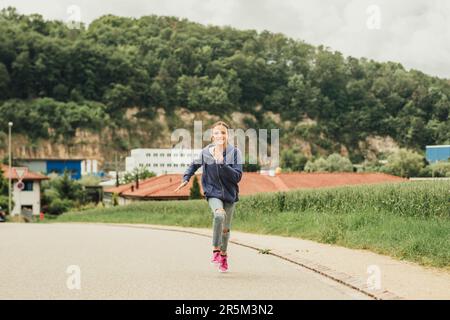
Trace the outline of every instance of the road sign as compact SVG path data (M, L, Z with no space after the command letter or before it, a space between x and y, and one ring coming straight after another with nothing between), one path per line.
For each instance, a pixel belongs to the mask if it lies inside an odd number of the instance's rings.
M18 179L17 188L21 191L23 190L25 186L22 180L28 171L28 168L26 167L13 167L13 174L14 172L16 176L17 174Z
M23 190L25 186L23 182L21 181L19 181L16 186L17 186L18 189L22 191Z
M18 177L19 182L21 182L23 178L26 174L28 172L28 168L26 167L14 167L13 170Z

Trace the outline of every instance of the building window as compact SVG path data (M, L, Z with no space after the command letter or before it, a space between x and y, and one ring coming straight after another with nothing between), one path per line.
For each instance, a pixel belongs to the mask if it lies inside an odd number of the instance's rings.
M172 165L173 164L169 163L168 162L167 167L171 167Z
M177 165L175 162L174 167L178 167L178 163Z
M23 191L33 191L33 181L23 181L24 185L24 187Z
M185 164L183 163L182 162L181 167L185 167Z
M172 155L169 153L167 153L167 157L170 157Z
M164 166L163 162L161 165L160 163L160 167L164 167Z
M184 154L182 153L181 152L180 157L184 157Z
M164 153L160 153L160 156L163 157L164 157Z
M159 165L155 163L154 162L153 167L157 167Z
M159 155L156 153L154 153L153 156L156 157Z

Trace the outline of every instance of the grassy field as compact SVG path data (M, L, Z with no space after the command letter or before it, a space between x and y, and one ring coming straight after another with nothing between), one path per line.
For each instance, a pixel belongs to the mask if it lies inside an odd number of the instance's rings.
M242 197L238 203L232 223L232 229L247 232L297 237L351 248L366 249L379 253L429 266L444 268L450 270L450 181L416 181L410 182L338 187L318 189L310 189ZM184 201L139 202L124 206L67 213L49 221L66 222L137 223L212 228L212 215L205 200Z

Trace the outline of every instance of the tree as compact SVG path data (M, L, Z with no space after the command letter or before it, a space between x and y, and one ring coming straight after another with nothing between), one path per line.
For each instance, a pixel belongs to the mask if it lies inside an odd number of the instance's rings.
M302 74L295 74L288 79L288 94L289 100L280 110L285 119L293 119L298 120L302 119L305 114L312 118L317 118L319 114L318 104L320 96L320 90L317 88L312 86L310 81L305 79Z
M40 138L64 139L68 144L79 128L96 130L108 127L120 131L129 124L123 117L129 107L138 108L136 116L139 120L154 120L157 108L163 108L167 115L172 115L181 107L200 114L205 111L211 114L234 118L232 112L247 113L255 117L257 126L264 128L264 114L272 112L284 122L303 122L305 117L315 120L318 130L308 140L330 153L333 143L342 143L349 147L351 160L358 159L363 152L360 148L360 142L373 135L390 136L403 147L422 149L427 144L450 144L450 84L447 80L429 76L417 70L407 71L401 64L393 62L382 63L362 58L347 57L322 46L316 47L300 41L266 31L238 30L228 27L207 26L174 17L147 16L136 19L107 15L93 21L88 28L71 29L62 21L45 20L41 15L21 15L12 7L0 11L0 128L9 120L15 123L14 132L26 134L34 143ZM291 135L285 131L283 138L286 142L300 134Z
M52 184L58 194L60 199L67 199L75 201L79 201L80 203L84 202L84 192L81 184L77 181L72 179L69 174L69 170L64 170L64 174L62 176L55 178Z
M122 183L126 184L129 183L134 182L137 180L135 179L144 180L155 176L157 175L153 172L148 170L147 167L136 167L130 172L126 172L123 178L122 179Z
M200 187L197 176L195 175L194 174L193 183L193 184L191 188L190 189L190 199L201 199L202 197L200 190Z
M61 84L57 84L53 89L52 95L56 100L63 101L67 101L69 97L69 93L67 88L65 85Z
M117 119L121 119L123 116L123 111L126 107L131 106L134 96L133 92L129 86L120 84L114 84L111 88L107 90L104 96L104 100L105 100L108 108L108 112L113 118Z
M87 193L82 184L78 181L71 179L70 175L68 170L65 170L63 175L52 178L48 181L44 181L41 186L41 192L43 196L41 200L43 211L52 214L58 215L75 207L79 207L87 202Z
M8 196L9 194L8 181L5 177L3 173L3 171L0 165L0 196Z
M0 167L0 207L4 210L9 214L11 214L8 212L9 206L9 190L8 186L9 182L4 176L3 171ZM14 201L12 201L12 208L14 208Z
M112 200L113 206L118 206L119 204L119 197L118 193L114 192L112 195Z
M29 50L24 50L18 54L15 60L12 65L12 74L14 93L17 97L22 98L28 98L34 95L32 66L32 62L30 58Z
M0 101L3 100L4 100L8 97L9 93L8 91L10 83L10 77L7 69L5 65L1 62L0 63Z

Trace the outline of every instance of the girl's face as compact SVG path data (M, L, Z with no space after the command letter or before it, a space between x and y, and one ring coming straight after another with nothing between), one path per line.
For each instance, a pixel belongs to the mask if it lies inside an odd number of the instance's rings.
M226 146L227 141L228 137L228 132L226 127L222 125L217 125L219 126L215 126L212 131L213 142L218 145L221 145Z

